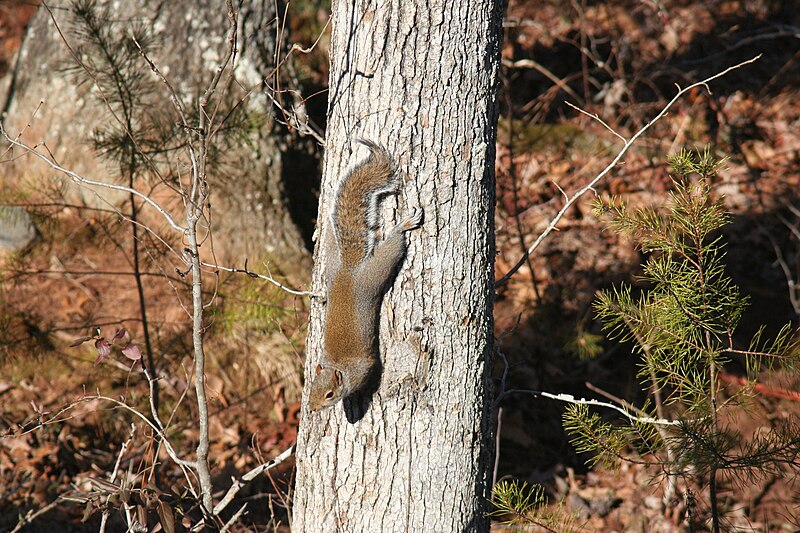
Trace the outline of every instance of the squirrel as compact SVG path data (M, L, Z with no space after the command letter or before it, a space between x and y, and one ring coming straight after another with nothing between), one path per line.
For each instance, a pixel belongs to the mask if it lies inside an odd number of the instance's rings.
M309 395L309 410L316 411L332 405L364 387L369 381L379 364L375 344L379 310L385 288L392 281L407 248L405 233L421 226L424 211L414 208L410 215L390 230L377 245L375 232L378 228L378 204L382 197L397 192L400 185L393 159L384 148L370 141L356 140L370 149L370 156L349 172L339 188L332 211L332 227L338 254L329 268L326 318L325 322L323 363L317 364Z

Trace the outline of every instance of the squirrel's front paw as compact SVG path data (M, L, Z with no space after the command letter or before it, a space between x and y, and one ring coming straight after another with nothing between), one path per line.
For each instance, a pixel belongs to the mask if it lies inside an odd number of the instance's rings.
M409 216L401 222L400 226L404 231L408 231L413 230L420 227L424 219L424 211L419 208L412 208L412 212L410 216Z

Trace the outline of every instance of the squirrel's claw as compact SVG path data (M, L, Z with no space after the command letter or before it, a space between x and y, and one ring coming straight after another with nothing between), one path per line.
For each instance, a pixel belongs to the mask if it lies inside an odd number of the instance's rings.
M412 208L412 213L399 224L403 231L408 231L413 230L418 228L422 225L424 218L424 211L419 208Z

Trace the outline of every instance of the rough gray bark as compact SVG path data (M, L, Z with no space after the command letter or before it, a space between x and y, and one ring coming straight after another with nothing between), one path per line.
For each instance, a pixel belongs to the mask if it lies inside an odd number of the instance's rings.
M489 483L489 437L488 404L492 333L494 172L497 73L501 38L501 2L494 0L428 3L402 0L338 2L333 5L330 95L322 197L318 220L325 235L334 189L350 167L368 154L352 140L362 137L382 143L396 158L404 184L399 196L383 201L383 227L397 221L409 207L420 206L425 212L424 227L409 234L409 254L382 306L380 332L381 381L377 392L313 414L304 409L298 438L296 487L292 526L295 531L482 531L489 528L485 514ZM316 301L311 308L306 376L320 359L325 304ZM330 249L321 238L316 251L314 287L321 292Z
M257 87L244 106L256 126L246 133L247 139L237 138L224 153L223 164L214 168L212 214L215 234L214 245L220 261L233 262L239 267L248 256L253 266L269 256L290 267L295 272L310 268L310 257L301 234L289 214L282 174L283 160L273 122L269 117L271 105L258 87L261 79L269 77L275 63L276 31L276 8L282 10L282 3L268 0L244 0L239 11L239 51L235 82L229 88L231 99L242 97L248 88ZM89 83L77 87L76 77L64 69L74 64L46 9L40 9L30 23L14 67L0 83L0 111L7 129L13 136L31 122L23 138L31 146L44 139L62 165L88 177L107 180L118 174L117 164L103 161L92 149L90 141L93 130L112 119ZM101 0L98 5L110 5L121 33L138 24L155 29L158 45L151 58L171 81L189 110L208 84L227 45L228 24L224 2L208 0L139 0L135 1ZM107 190L70 187L69 198L94 206L118 205L128 200L127 194L116 194ZM80 42L70 31L66 0L48 2L66 38L75 49ZM16 173L37 180L52 174L51 170L25 158L16 165ZM165 120L177 121L165 87L159 87L152 104L157 109L163 109ZM142 60L142 72L149 73L149 67ZM4 165L4 174L12 172L11 165ZM45 101L31 121L40 100Z

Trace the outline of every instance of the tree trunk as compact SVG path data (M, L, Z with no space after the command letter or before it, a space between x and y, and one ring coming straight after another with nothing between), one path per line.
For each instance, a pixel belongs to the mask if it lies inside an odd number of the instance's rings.
M364 138L383 144L395 157L404 186L398 195L382 201L383 228L389 227L414 206L425 210L424 227L409 233L409 253L381 307L380 334L381 381L376 393L311 414L304 408L298 440L296 489L292 524L295 531L480 531L489 529L486 515L491 453L488 402L490 395L494 237L494 174L497 72L500 57L502 4L496 0L471 0L455 3L393 0L378 2L334 2L327 143L319 219L321 232L326 231L334 192L349 168L368 154L353 139ZM315 300L311 310L306 376L321 358L324 304ZM324 291L324 269L331 252L325 239L318 240L314 273L315 291Z
M220 262L241 268L246 257L255 269L264 259L274 259L298 283L312 265L305 241L288 208L288 184L280 147L286 143L269 117L272 105L258 87L260 78L274 78L277 25L285 10L282 1L248 0L234 3L239 9L239 26L236 80L226 89L231 105L253 86L257 87L240 108L249 118L249 130L239 129L240 135L221 147L213 178L214 194L212 201L215 251ZM109 179L119 174L115 165L99 158L89 143L96 128L113 122L104 104L95 96L93 84L79 82L87 77L74 71L75 63L47 10L41 7L30 23L13 68L0 83L0 110L5 126L12 135L25 129L22 139L32 145L44 139L61 165L89 177ZM140 0L133 2L98 1L98 6L113 6L113 22L122 34L139 24L153 29L156 46L151 58L167 76L191 112L198 92L207 86L227 45L228 24L225 2L217 0ZM105 189L71 187L69 200L105 208L127 201L127 195ZM49 5L61 31L75 50L82 45L70 17L71 1L53 0ZM46 176L40 182L49 183L51 170L28 158L21 160L13 173L26 177ZM150 105L174 123L172 108L166 88L158 83ZM149 67L141 61L141 73L150 77ZM176 140L166 140L164 148L174 148ZM166 164L164 175L175 169ZM3 172L11 172L7 164Z

